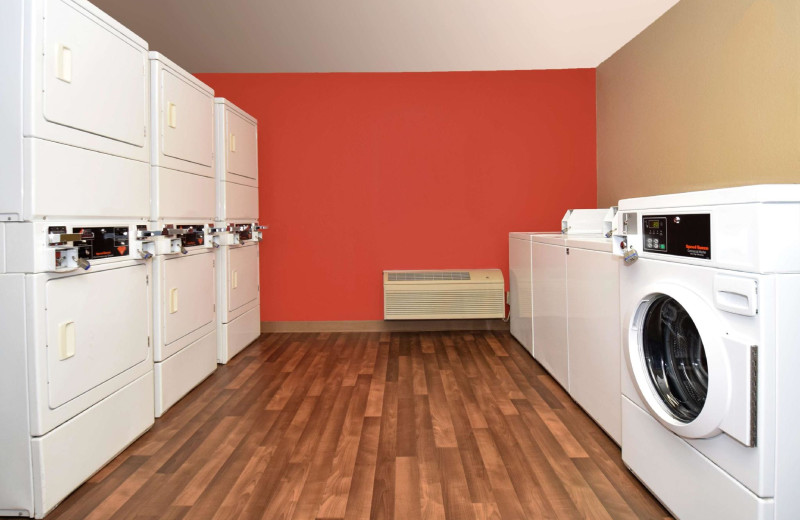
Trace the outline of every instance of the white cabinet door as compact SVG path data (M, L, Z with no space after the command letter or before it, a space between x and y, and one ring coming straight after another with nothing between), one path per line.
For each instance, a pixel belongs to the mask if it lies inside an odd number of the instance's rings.
M47 121L139 147L145 147L147 137L145 132L148 105L147 58L146 50L134 45L97 19L90 17L75 5L61 0L47 0L44 24L43 116Z
M213 160L213 117L214 105L213 96L199 89L168 69L161 67L161 78L160 115L159 128L163 145L163 153L171 157L210 167ZM209 176L213 176L213 170L208 170Z
M164 312L164 343L168 345L214 320L215 288L214 253L208 253L170 258L164 261L164 275L162 308Z
M533 355L532 291L531 241L525 240L510 237L509 244L510 307L510 330L512 335Z
M259 274L258 255L258 245L253 246L229 247L229 258L227 278L228 294L228 311L231 312L257 299L258 295Z
M132 367L148 358L149 307L148 302L147 267L140 265L48 280L45 287L46 315L48 402L51 409L58 407Z
M532 248L533 333L535 349L534 356L565 389L569 390L567 321L566 270L566 251L564 247L533 242Z
M227 133L226 151L228 180L257 186L258 175L257 154L257 126L226 107L225 113Z
M619 297L619 259L610 253L571 248L567 260L567 292L569 324L568 330L570 394L616 442L621 442L620 372L621 360Z

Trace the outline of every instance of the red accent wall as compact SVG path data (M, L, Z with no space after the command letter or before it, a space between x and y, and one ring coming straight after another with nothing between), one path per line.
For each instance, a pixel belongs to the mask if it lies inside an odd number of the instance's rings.
M262 321L378 320L383 318L381 272L385 269L502 268L508 284L508 232L513 231L556 231L567 207L594 207L596 199L595 69L570 70L419 73L279 74L198 74L199 78L259 120L260 221L269 225L261 250Z

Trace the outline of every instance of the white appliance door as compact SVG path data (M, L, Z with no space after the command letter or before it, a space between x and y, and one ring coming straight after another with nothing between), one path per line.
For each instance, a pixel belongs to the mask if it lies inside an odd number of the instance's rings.
M512 335L533 355L532 301L531 241L522 239L510 238L509 243L510 306L510 330Z
M692 289L676 283L656 283L642 289L638 304L627 326L626 361L640 396L652 415L668 428L685 438L705 438L717 436L722 430L746 446L755 440L755 411L752 397L756 395L756 378L751 377L757 362L757 347L755 342L728 332L723 324L722 315L697 294L695 285Z
M48 401L50 408L54 409L147 359L148 353L149 306L148 302L147 267L142 264L134 266L48 280L45 287L46 308Z
M211 166L213 159L213 112L214 108L213 97L167 69L161 68L161 86L162 91L160 113L161 117L160 126L164 155L206 166ZM213 177L213 171L209 172Z
M566 251L564 247L533 242L532 248L533 333L535 349L534 356L565 389L569 389L568 380L567 296L566 281Z
M257 126L230 110L226 109L225 114L227 125L227 173L233 175L228 180L257 186L258 171L257 166Z
M232 312L258 298L259 271L258 260L258 246L244 246L242 247L229 247L229 267L227 275L228 279L228 311Z
M215 289L214 280L214 253L169 258L164 261L164 290L162 306L164 313L165 344L169 344L200 328L214 320Z
M140 147L145 145L147 137L145 133L147 106L147 52L122 37L108 26L89 16L73 3L60 0L46 0L44 27L43 116L51 122Z

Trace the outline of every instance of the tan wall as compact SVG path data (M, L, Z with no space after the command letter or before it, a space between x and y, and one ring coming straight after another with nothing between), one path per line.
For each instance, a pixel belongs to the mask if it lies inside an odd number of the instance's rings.
M621 198L759 183L800 182L800 0L681 0L675 7L597 68L598 207L609 206Z

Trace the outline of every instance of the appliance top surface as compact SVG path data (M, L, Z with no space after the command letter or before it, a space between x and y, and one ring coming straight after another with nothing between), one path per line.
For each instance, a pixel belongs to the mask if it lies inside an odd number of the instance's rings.
M535 233L533 232L510 232L509 234L509 238L513 238L518 239L531 241L533 237L531 236Z
M566 246L572 248L592 250L612 253L614 245L613 239L602 236L586 235L574 235L572 236L567 236L565 242Z
M148 54L150 61L157 61L179 75L185 80L193 84L208 94L212 97L214 96L214 90L181 67L162 54L156 51L150 51Z
M531 239L533 242L556 245L564 245L566 237L566 235L561 233L535 233L531 235Z
M753 203L800 203L800 184L765 184L681 193L619 200L619 211L634 210L711 206Z

